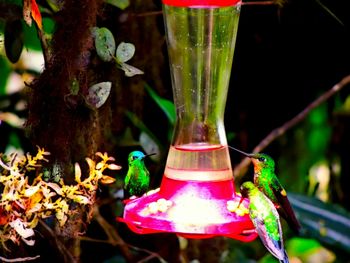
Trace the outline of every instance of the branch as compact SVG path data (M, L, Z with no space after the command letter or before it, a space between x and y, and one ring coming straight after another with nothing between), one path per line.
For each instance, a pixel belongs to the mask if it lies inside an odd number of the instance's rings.
M76 260L70 252L64 245L57 237L54 232L46 223L41 220L39 220L40 225L51 235L57 248L60 252L63 257L65 258L65 262L76 262Z
M49 49L46 37L45 38L45 33L36 26L38 37L40 39L40 43L42 48L44 60L45 66L46 66L48 62L50 57L49 56Z
M149 261L151 259L156 258L162 263L167 263L167 261L163 259L160 255L156 253L146 249L136 247L128 244L128 246L132 248L137 251L145 252L146 253L150 255L146 257L145 258L138 261L137 263L141 263Z
M248 1L246 2L242 2L242 5L278 5L273 1Z
M98 222L106 234L108 238L108 240L107 240L111 245L115 246L119 246L120 249L127 261L130 262L132 258L132 256L127 245L124 241L119 235L115 228L111 225L102 217L100 213L99 208L96 204L93 209L94 209L94 217L97 222ZM84 239L87 241L91 241L93 240Z
M159 11L151 11L142 13L138 13L134 15L137 17L141 17L154 16L161 15L163 14L162 10L157 10Z
M260 152L264 149L273 141L278 138L282 135L288 130L304 119L310 112L312 110L327 100L344 87L350 83L350 75L348 75L330 89L324 93L293 118L285 123L281 126L271 131L253 150L254 153ZM241 177L247 170L248 166L250 163L250 158L246 157L235 167L234 172L234 176L237 178Z
M103 229L108 238L107 240L103 240L86 237L78 237L80 240L90 242L105 243L109 244L113 246L119 246L124 256L128 262L132 262L132 255L130 252L129 248L138 251L143 252L148 254L148 256L141 260L136 263L146 262L152 258L156 258L162 263L166 262L160 255L156 253L146 249L141 248L128 244L120 237L115 228L111 225L104 219L100 213L97 204L94 207L94 215L95 219L100 225Z
M41 255L36 255L38 256L31 257L15 258L11 259L5 258L1 256L0 255L0 260L4 262L21 262L34 260L41 257L39 256Z
M108 240L104 240L92 238L85 236L78 236L77 238L82 241L84 241L96 243L102 243L109 244L113 246L115 245L115 244Z

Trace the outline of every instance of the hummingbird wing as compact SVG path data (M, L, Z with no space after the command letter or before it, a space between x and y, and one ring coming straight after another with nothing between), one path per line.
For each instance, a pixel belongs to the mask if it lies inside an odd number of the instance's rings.
M131 176L129 170L124 180L124 197L125 199L129 199L130 195L131 197L129 186L130 178Z
M287 196L287 193L283 187L280 183L277 177L276 177L272 179L272 181L271 186L279 206L277 208L278 211L281 216L286 220L288 224L296 233L300 233L301 226L298 220L295 215Z
M279 260L281 261L279 262L284 263L289 263L289 259L287 254L285 250L284 251L284 258Z
M269 210L271 210L273 217L276 221L278 229L273 229L279 233L277 233L279 237L278 240L275 238L276 232L272 233L269 232L266 226L269 224L268 220L271 220L271 217L267 218L264 214L266 215L266 211L260 212L262 211L256 211L251 217L251 218L261 240L263 244L267 249L270 253L280 260L284 260L286 255L283 242L282 229L280 224L278 212L273 204L268 198L264 196L269 204Z
M130 173L128 172L125 178L124 183L124 188L127 189L128 187L128 186L130 179Z

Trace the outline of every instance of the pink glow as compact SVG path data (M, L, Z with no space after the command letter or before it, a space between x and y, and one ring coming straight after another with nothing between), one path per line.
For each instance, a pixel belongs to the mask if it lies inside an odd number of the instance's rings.
M182 236L189 238L207 238L215 236L225 236L247 242L255 239L257 235L248 215L239 216L234 212L230 212L227 207L227 201L234 201L239 202L240 196L235 194L232 180L213 182L184 181L169 179L165 174L159 191L154 191L139 198L128 201L125 207L124 214L124 218L119 220L125 222L133 232L143 234L161 232L174 232ZM242 204L246 208L249 203L245 199Z

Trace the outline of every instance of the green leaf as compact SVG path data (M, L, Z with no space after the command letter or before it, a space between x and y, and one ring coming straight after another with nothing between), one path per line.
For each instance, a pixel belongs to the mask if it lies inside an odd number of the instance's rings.
M289 199L297 215L304 230L302 234L308 237L313 237L322 243L336 247L350 253L350 213L347 211L333 204L328 204L323 202L318 199L294 193L289 193Z
M334 113L340 115L338 114L345 115L349 115L350 113L350 95L348 95L344 101L340 99L340 96L336 97L336 102L335 102L337 105L335 110Z
M132 58L134 56L135 52L135 46L131 43L129 43L121 42L118 46L117 48L116 55L118 62L122 63L126 62Z
M24 44L23 41L23 31L22 24L20 20L13 20L15 21L10 21L5 24L5 29L4 38L6 55L10 62L15 63L18 61L22 52Z
M9 62L6 58L7 57L3 56L0 55L0 92L0 96L6 94L6 86L11 70Z
M14 148L20 150L22 150L20 139L19 140L18 134L17 134L13 132L10 135L9 140L9 144L7 145L7 149L11 147L9 146L12 146L12 151L13 149Z
M311 111L307 119L308 123L307 126L309 133L306 142L308 147L313 154L315 158L313 161L317 161L323 158L328 147L331 135L332 129L329 124L328 115L328 108L327 104L323 104Z
M42 49L40 41L38 35L37 30L35 26L32 26L30 27L25 24L23 27L24 35L24 46L29 49L31 49L37 51L42 51Z
M98 108L100 108L106 101L110 93L112 84L111 82L101 82L93 85L89 88L89 92L86 98L87 103L91 106L97 109Z
M111 61L114 57L116 46L114 37L110 30L104 27L100 28L93 28L93 34L95 38L95 45L96 51L98 55L103 61L107 62Z
M129 0L105 0L105 2L121 9L122 10L126 9L130 4Z
M279 261L273 256L271 255L273 254L267 253L266 253L264 257L260 260L257 262L262 263L276 263Z
M54 12L56 12L60 11L63 7L63 2L59 0L46 0L47 3L51 8Z
M317 240L308 238L295 237L285 241L285 245L290 261L294 261L294 259L298 259L299 262L335 262L336 255L330 250L320 244Z
M312 239L302 238L296 237L291 239L286 242L286 247L288 248L288 252L291 254L299 256L301 255L305 255L311 253L316 250L322 247L319 242L315 241L317 240Z
M175 108L174 103L170 101L159 96L149 85L145 84L145 87L147 91L151 97L158 105L160 107L167 117L169 121L172 125L174 125L176 120L176 112Z
M45 33L51 35L55 32L56 26L55 22L52 18L48 17L43 17L43 28L45 29Z
M226 133L227 139L227 141L231 143L236 136L236 133L232 132L234 131L230 131Z

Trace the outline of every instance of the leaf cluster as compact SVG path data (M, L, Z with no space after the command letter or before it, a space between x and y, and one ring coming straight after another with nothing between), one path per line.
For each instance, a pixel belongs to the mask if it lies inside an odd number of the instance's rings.
M126 76L131 77L136 75L143 74L143 72L137 68L126 63L124 63L128 61L133 57L135 53L135 47L132 43L128 43L122 42L116 47L115 40L113 35L110 30L104 27L99 28L95 27L92 30L95 41L95 46L97 54L103 62L109 62L114 60L119 68L124 71Z

